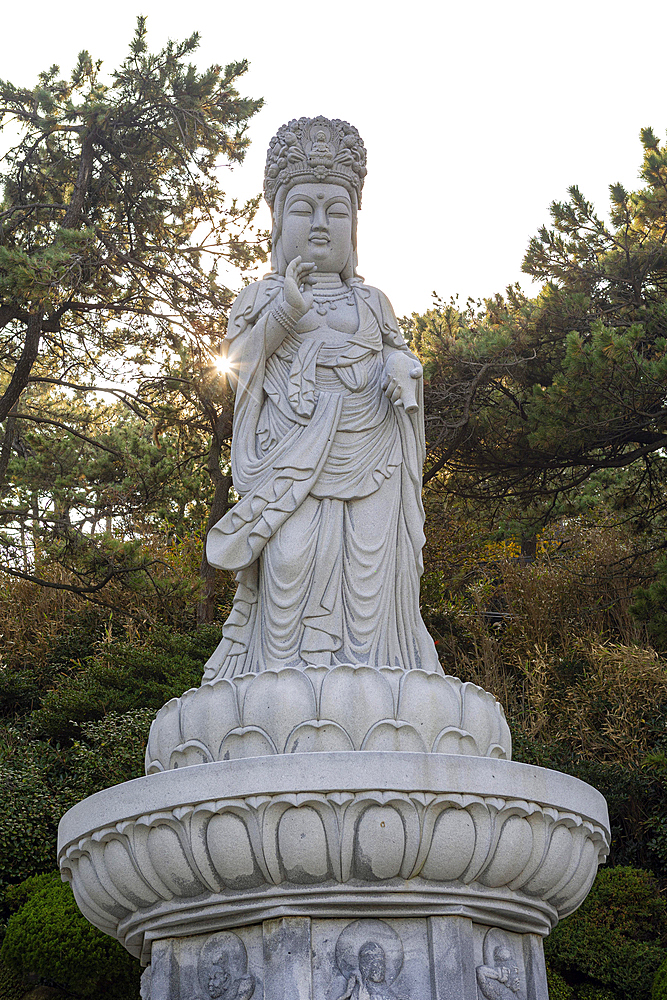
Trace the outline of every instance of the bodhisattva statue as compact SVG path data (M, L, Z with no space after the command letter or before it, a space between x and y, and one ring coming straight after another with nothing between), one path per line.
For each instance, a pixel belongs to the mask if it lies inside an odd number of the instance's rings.
M238 590L220 644L207 665L205 680L283 667L347 663L438 670L437 654L418 610L424 538L421 481L424 452L422 367L405 343L387 297L357 275L357 215L366 167L366 152L357 130L346 122L321 118L294 120L279 130L268 150L264 190L273 217L272 272L240 293L232 308L225 343L229 368L237 385L232 450L233 482L241 499L208 533L207 556L211 565L236 572Z
M541 937L582 902L609 847L608 815L602 796L575 778L511 761L511 736L501 707L491 693L443 673L418 610L424 513L419 495L424 451L421 366L402 339L388 300L356 275L356 218L367 156L357 131L345 123L318 118L290 122L279 131L269 150L264 192L273 212L273 271L240 294L232 311L225 345L237 386L232 456L234 483L241 498L209 533L208 559L237 573L238 590L222 641L206 667L206 682L167 702L151 725L144 777L101 791L70 809L59 825L59 863L86 918L151 966L142 979L142 1000L273 1000L315 997L336 1000L518 1000L548 997ZM475 960L483 934L482 965Z

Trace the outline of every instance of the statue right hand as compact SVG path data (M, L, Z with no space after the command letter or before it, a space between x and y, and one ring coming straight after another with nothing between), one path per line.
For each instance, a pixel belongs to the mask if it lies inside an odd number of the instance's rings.
M313 304L313 293L310 280L311 272L317 268L315 264L302 262L302 257L298 256L289 263L286 271L284 285L284 296L285 302L293 312L297 321L307 313Z

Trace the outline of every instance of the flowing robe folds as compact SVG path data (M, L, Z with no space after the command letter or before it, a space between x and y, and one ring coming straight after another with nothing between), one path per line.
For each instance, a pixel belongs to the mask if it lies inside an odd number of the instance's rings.
M411 414L389 402L381 387L384 360L394 351L410 353L399 332L391 306L383 293L358 281L350 283L360 322L355 334L337 332L312 310L271 356L266 356L265 333L268 316L282 290L282 279L272 275L240 292L232 310L226 340L228 362L237 380L232 453L233 481L241 500L208 532L207 557L213 566L235 571L238 586L231 614L223 628L223 639L206 666L205 679L275 668L345 663L439 670L435 648L419 613L419 582L422 571L423 521L421 478L424 455L422 388L417 380L419 411Z

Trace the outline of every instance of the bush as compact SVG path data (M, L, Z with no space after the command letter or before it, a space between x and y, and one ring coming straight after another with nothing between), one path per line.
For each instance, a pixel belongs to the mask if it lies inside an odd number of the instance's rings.
M667 907L654 877L648 872L627 867L600 870L589 895L578 911L557 926L545 943L545 953L550 964L558 971L590 982L590 988L606 987L621 1000L650 1000L654 975L664 958L667 941Z
M111 713L100 721L81 724L79 739L70 747L58 748L47 742L26 739L18 730L7 727L0 734L0 894L4 885L16 883L36 874L53 870L56 862L55 852L58 822L65 811L81 799L102 789L143 775L145 749L154 709L135 709L121 716Z
M10 969L4 964L0 963L0 1000L21 1000L26 991L24 986L21 980L14 971Z
M37 873L53 870L56 864L56 839L58 823L63 812L77 800L66 781L53 780L61 765L58 753L46 744L28 743L11 732L9 741L5 732L4 745L0 745L0 894L6 885L21 881Z
M200 684L205 663L220 639L220 627L208 626L189 633L175 633L166 629L155 629L144 643L114 642L99 645L97 653L84 662L76 672L44 696L41 707L31 715L32 732L37 738L68 742L79 737L81 724L101 719L111 712L123 715L135 709L152 708L155 712L172 697L179 696L188 688Z
M652 870L661 879L667 878L667 826L662 819L667 812L667 662L650 650L635 646L621 646L574 637L564 656L550 649L525 661L525 705L510 709L508 720L513 734L513 759L569 773L596 787L607 798L612 834L611 866L625 865Z
M145 754L150 726L155 716L154 708L134 709L122 715L111 712L101 720L82 724L80 740L76 740L67 754L68 766L72 774L72 783L76 791L76 801L100 790L144 775Z
M11 718L30 712L38 707L44 691L56 683L59 674L71 672L72 667L94 651L95 645L103 633L103 623L98 609L85 612L62 611L58 621L47 626L41 621L33 622L32 630L27 623L24 631L12 637L14 640L3 644L3 661L0 670L0 716ZM23 614L24 608L14 610L15 615ZM4 609L0 605L0 615ZM57 632L58 626L63 631Z
M602 987L591 984L586 984L577 990L577 1000L617 1000L617 994L605 987Z
M560 974L548 965L546 968L549 1000L573 1000L574 996L574 990L563 978Z
M667 957L659 967L655 975L653 982L651 996L651 1000L667 1000Z
M114 940L89 924L79 911L69 885L61 883L59 873L48 873L28 880L8 894L15 902L25 901L10 918L0 953L0 960L25 979L35 979L87 998L103 994L111 1000L128 1000L139 995L140 965Z

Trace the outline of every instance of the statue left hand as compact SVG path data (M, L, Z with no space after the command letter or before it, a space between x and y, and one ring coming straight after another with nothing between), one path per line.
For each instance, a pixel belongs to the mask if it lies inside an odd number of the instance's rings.
M384 368L382 387L386 396L397 406L402 404L407 413L412 413L418 411L418 404L416 394L416 380L423 378L423 368L417 360L405 352L395 351L387 358Z

